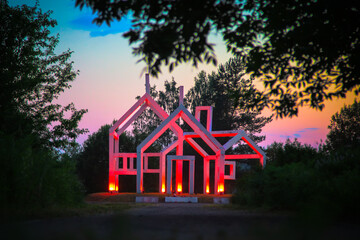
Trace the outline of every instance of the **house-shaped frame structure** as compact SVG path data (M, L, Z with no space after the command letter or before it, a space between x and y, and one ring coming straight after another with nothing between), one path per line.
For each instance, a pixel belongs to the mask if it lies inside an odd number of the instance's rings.
M158 104L150 95L149 75L146 73L146 91L144 95L109 129L109 191L118 191L118 181L119 183L118 175L137 175L137 170L133 168L134 164L133 160L137 157L136 153L119 153L119 137L141 114L145 109L150 108L161 120L165 120L169 116ZM183 133L182 129L175 123L171 127L174 131L176 135L182 135ZM147 160L148 162L149 153L144 155L146 163L146 167L148 165ZM123 158L123 166L119 168L119 158ZM147 169L146 168L145 172L150 172L154 173L155 172ZM128 158L130 160L129 164L130 168L127 167ZM161 181L165 186L165 179ZM161 175L161 168L158 172ZM162 154L158 154L159 156Z
M180 87L179 106L174 112L169 115L162 109L150 95L150 87L148 74L146 74L146 93L109 129L109 192L119 191L118 184L119 180L118 175L136 175L136 190L138 194L144 192L143 181L143 173L159 173L159 192L164 193L174 192L171 185L172 172L166 164L167 159L171 159L169 165L174 159L176 163L176 177L175 188L178 193L182 193L182 178L183 160L189 161L193 171L194 171L194 156L183 156L183 146L184 140L191 145L203 158L204 169L203 176L203 193L210 193L210 161L215 161L214 193L219 194L224 193L225 189L224 180L236 180L236 162L233 160L246 159L259 159L262 166L264 167L266 163L266 155L247 135L244 131L240 130L220 131L212 131L212 112L213 110L211 106L196 106L195 117L183 106L183 86ZM148 107L163 121L142 143L138 145L136 153L119 153L119 137L132 122ZM158 153L145 153L146 149L150 147L169 127L175 134L178 139ZM254 150L255 154L247 154L227 155L226 151L231 148L240 141L242 140ZM193 130L193 132L184 132L176 122L180 118L185 121ZM159 169L149 169L148 166L149 157L157 157L159 161ZM213 153L209 154L194 140L199 137L209 146ZM206 129L200 122L200 111L207 111ZM223 137L231 138L223 146L216 138ZM230 169L230 173L225 176L225 165L229 165ZM176 147L176 155L165 156ZM194 189L190 178L189 185L191 194ZM120 168L119 161L122 157L122 164ZM133 166L136 157L136 170ZM191 177L193 172L189 172ZM168 170L166 176L166 167Z

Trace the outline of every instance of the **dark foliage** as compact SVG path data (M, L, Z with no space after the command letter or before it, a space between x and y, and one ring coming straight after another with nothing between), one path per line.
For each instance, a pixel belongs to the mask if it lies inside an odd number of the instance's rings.
M357 203L360 199L360 193L357 189L360 182L360 150L358 146L358 110L359 104L355 101L352 105L343 107L340 111L332 116L328 138L325 145L321 145L318 150L308 145L302 145L296 140L292 142L288 140L285 144L275 142L267 148L268 164L263 171L261 168L247 174L238 181L237 192L234 196L235 203L251 206L261 206L276 209L296 211L305 217L327 219L357 220L360 213L360 208Z
M360 209L357 203L360 199L360 195L357 187L360 183L360 150L355 148L338 150L338 152L327 153L310 148L310 147L292 143L288 143L284 145L274 144L268 150L277 152L270 163L264 170L259 169L255 171L248 173L238 181L237 191L233 199L235 203L247 206L260 207L264 207L272 209L296 211L301 215L307 218L325 219L329 220L336 219L356 220L360 213ZM283 160L286 154L292 160L288 161ZM285 145L291 145L291 148L286 149ZM295 155L300 155L300 158L293 158Z
M70 87L70 83L75 79L76 73L72 68L72 64L70 60L71 52L67 51L58 55L53 52L58 42L58 36L51 36L49 28L55 26L56 21L50 18L50 12L44 13L37 6L33 7L24 6L18 7L9 7L5 1L0 4L0 116L0 172L0 196L1 210L17 209L43 207L55 205L73 205L81 202L83 195L82 187L75 173L75 162L72 155L64 152L77 146L75 140L79 134L86 132L86 129L78 129L78 124L86 110L77 111L72 103L64 107L53 102L64 90Z
M61 157L46 149L39 148L36 143L37 139L30 135L24 136L20 139L8 135L0 134L1 173L0 178L0 196L1 210L5 211L14 208L27 208L46 207L56 205L72 205L82 203L83 193L83 189L75 173L75 162L70 156L65 154Z
M207 41L212 30L221 34L230 52L237 56L244 56L248 57L247 72L263 78L272 109L281 117L297 115L299 106L306 105L316 109L324 109L324 100L336 97L344 97L347 92L360 90L359 70L360 42L360 11L357 1L349 0L342 1L340 8L338 2L325 0L289 1L274 0L222 1L209 0L203 1L165 1L161 0L145 1L117 1L77 0L75 5L80 7L89 6L98 15L93 21L98 24L105 22L109 25L112 21L119 20L129 15L132 20L132 27L124 35L134 47L132 51L150 66L151 74L159 74L161 65L167 65L170 71L179 64L191 61L195 67L200 62L217 63L212 44Z
M0 11L0 83L0 115L4 117L0 118L0 131L9 134L15 134L19 137L30 133L38 136L42 145L46 145L50 148L64 149L76 139L78 135L86 132L86 130L78 128L78 124L86 110L77 111L72 103L64 107L52 102L65 90L71 87L70 83L75 80L76 74L70 60L71 52L67 51L57 55L54 51L60 36L51 36L49 28L56 26L56 21L50 18L50 12L44 13L36 7L29 7L25 5L21 7L10 7L6 4L2 4ZM22 124L16 120L31 121L27 129L23 129Z
M318 155L318 151L310 145L302 144L296 139L293 141L287 139L285 143L281 143L275 142L266 148L267 164L278 166L282 166L287 164L300 162L304 163L308 163L314 160Z

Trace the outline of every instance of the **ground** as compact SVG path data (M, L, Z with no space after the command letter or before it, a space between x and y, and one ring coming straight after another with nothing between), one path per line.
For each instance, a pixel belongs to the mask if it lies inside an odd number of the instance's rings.
M237 209L233 207L216 205L207 203L164 203L146 204L124 203L107 203L102 200L92 204L125 204L130 205L119 212L113 213L109 212L87 216L52 218L48 219L30 220L14 223L6 223L1 225L0 230L5 239L92 239L162 239L174 239L178 240L187 239L201 240L210 239L296 239L357 239L360 235L357 226L347 223L328 224L307 222L300 220L292 214L266 211Z

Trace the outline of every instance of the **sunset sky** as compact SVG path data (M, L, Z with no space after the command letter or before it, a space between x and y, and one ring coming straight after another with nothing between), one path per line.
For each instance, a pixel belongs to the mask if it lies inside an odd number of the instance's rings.
M44 11L53 10L51 17L57 20L58 24L51 32L55 34L60 33L60 41L56 51L59 53L70 49L74 52L72 56L74 63L74 69L81 71L70 89L61 95L59 102L64 105L73 102L78 109L84 108L89 110L80 123L80 127L89 129L90 133L97 131L102 125L107 124L120 117L136 102L135 97L144 94L145 90L143 70L145 66L141 63L137 63L138 58L134 57L131 52L132 50L127 41L121 34L129 28L131 22L127 19L113 23L111 27L103 26L99 27L91 23L93 17L91 10L87 9L80 10L75 7L75 0L63 0L59 1L49 0L39 0L40 8ZM284 141L288 138L292 139L297 138L302 142L316 146L321 139L325 141L331 116L346 104L352 104L355 98L355 94L348 94L346 99L327 101L322 112L305 108L300 109L299 117L275 120L262 129L267 139L259 145L266 146L275 141ZM209 73L217 68L211 65L201 65L197 68L193 68L190 64L184 64L170 73L163 67L163 73L156 79L152 78L150 81L151 85L156 85L157 89L161 89L165 80L170 80L173 76L178 85L183 85L185 94L193 85L194 78L202 69ZM220 35L212 34L209 41L216 44L215 51L219 63L224 63L232 56L227 53ZM9 0L10 5L26 4L34 7L35 0ZM88 137L83 135L79 140L80 144ZM264 115L270 115L269 110Z

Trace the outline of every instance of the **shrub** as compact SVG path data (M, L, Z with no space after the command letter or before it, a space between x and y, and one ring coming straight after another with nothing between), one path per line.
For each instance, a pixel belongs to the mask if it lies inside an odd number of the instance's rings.
M274 209L295 211L312 217L316 216L340 218L348 217L360 216L360 208L358 204L360 200L360 193L357 188L360 184L360 149L346 149L346 150L324 154L319 152L313 157L304 161L294 162L283 164L270 164L266 166L264 170L259 170L248 173L239 180L237 184L237 191L232 200L237 204L255 207L264 207ZM273 163L280 163L275 158ZM304 153L308 153L307 148ZM298 148L298 153L301 154Z
M4 209L13 208L45 207L53 205L73 205L82 202L83 193L82 186L78 180L75 171L75 162L68 156L64 155L62 158L57 154L47 149L37 147L34 136L25 136L20 139L16 139L12 136L1 134L0 139L0 155L2 156L1 167L2 174L0 176L0 201L1 205Z

